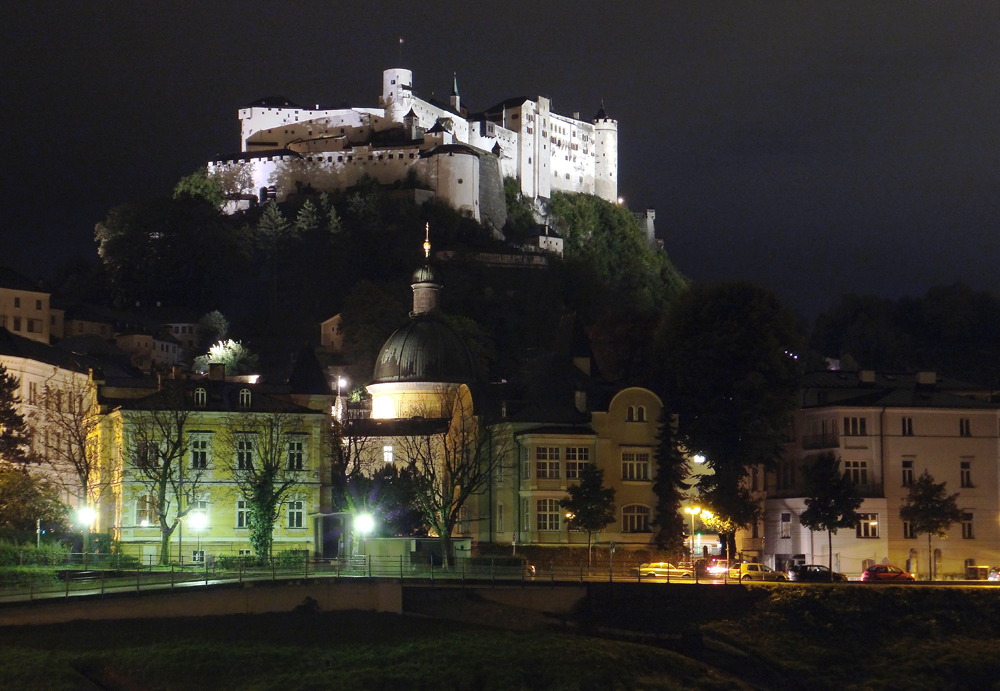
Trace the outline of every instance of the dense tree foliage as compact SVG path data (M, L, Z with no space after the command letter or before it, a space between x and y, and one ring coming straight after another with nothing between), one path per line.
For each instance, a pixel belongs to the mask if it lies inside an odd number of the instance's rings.
M41 527L49 534L61 535L70 528L67 521L68 509L60 500L60 489L52 483L4 465L0 470L0 539L21 543L35 540L37 521L41 520Z
M872 296L847 295L842 297L829 312L820 316L816 321L810 343L811 349L824 357L840 359L844 368L858 368L891 371L933 370L946 375L989 386L1000 386L1000 300L985 292L976 292L961 283L931 288L923 298L902 298L896 301Z
M240 342L230 339L224 341L220 341L211 346L208 353L195 358L193 364L193 371L202 374L208 373L210 364L224 364L226 376L237 375L254 374L259 365L259 357Z
M683 547L684 535L684 521L681 512L681 505L685 497L684 491L691 486L686 482L690 474L690 464L679 444L675 433L673 416L669 406L665 405L661 409L658 421L657 446L655 456L656 471L653 488L657 503L654 519L652 523L656 530L655 535L656 544L662 549L678 552Z
M781 451L787 425L796 403L799 376L794 354L799 340L792 316L773 293L743 281L695 287L677 297L669 309L658 337L664 389L678 418L677 439L689 453L704 455L714 473L703 478L699 487L702 500L717 515L742 527L751 524L761 512L743 482L749 467L760 464L769 469ZM733 547L732 534L726 538Z
M0 467L23 466L27 463L30 438L30 432L24 416L18 412L18 404L20 400L18 393L20 382L18 378L8 372L4 366L0 363Z

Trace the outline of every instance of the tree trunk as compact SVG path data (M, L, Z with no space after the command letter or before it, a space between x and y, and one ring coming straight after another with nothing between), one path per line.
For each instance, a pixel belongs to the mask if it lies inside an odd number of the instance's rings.
M452 540L450 531L446 530L442 532L441 538L442 554L442 566L444 569L453 565L453 561L451 553L452 547Z
M832 560L832 531L828 530L828 567L830 572L830 576L831 582L833 581Z
M931 547L932 534L928 531L928 555L929 563L928 580L933 582L934 578L934 573L933 564L934 556Z
M170 561L170 539L173 531L164 526L161 525L161 546L159 563L162 565L169 565Z
M592 533L588 530L588 568L592 566Z

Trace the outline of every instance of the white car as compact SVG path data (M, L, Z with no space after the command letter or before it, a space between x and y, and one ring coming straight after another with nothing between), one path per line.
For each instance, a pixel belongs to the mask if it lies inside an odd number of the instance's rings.
M788 580L784 573L776 571L762 564L756 563L742 563L730 569L729 578L743 582L752 581L766 581L783 582Z
M693 569L687 568L679 568L668 562L654 562L641 564L638 568L637 572L640 578L675 578L688 579L693 578Z

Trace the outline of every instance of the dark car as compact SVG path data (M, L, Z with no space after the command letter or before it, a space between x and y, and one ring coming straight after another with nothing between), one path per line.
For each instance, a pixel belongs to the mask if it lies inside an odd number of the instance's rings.
M896 566L887 564L879 564L868 567L862 574L862 582L906 582L915 581L915 577L911 574Z
M848 582L847 576L843 574L831 571L827 566L821 565L793 565L787 572L789 580L795 582L822 582L826 583L835 582Z

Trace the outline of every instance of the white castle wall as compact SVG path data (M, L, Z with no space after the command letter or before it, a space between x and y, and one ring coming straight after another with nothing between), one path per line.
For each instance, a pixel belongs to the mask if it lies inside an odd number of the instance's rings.
M549 198L554 191L593 193L611 202L617 199L617 121L604 117L591 123L551 112L550 100L542 96L490 116L494 121L469 121L454 112L413 96L412 71L399 68L384 71L380 108L363 108L320 110L286 107L250 106L239 111L243 153L274 151L276 155L249 159L253 187L243 192L258 194L262 188L274 187L278 201L295 191L297 182L321 189L349 188L367 173L386 185L405 177L412 166L442 198L462 202L455 205L478 216L478 188L473 195L465 157L427 164L421 163L420 152L455 141L489 152L497 151L501 174L518 178L523 196ZM393 148L378 148L369 144L374 134L401 127L410 111L416 115L417 126L426 132L441 120L450 123L450 134L424 135L424 141ZM222 170L232 162L218 161L209 164L210 170ZM276 153L281 149L290 149L300 156Z

